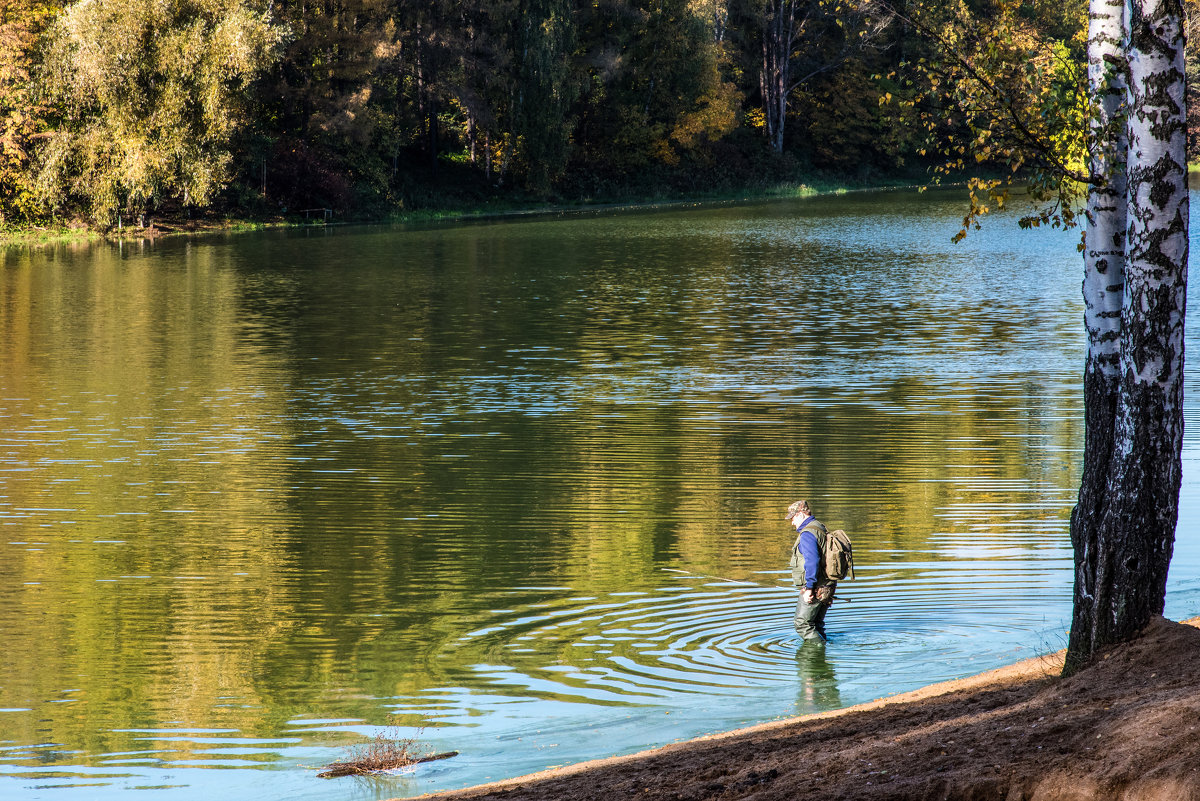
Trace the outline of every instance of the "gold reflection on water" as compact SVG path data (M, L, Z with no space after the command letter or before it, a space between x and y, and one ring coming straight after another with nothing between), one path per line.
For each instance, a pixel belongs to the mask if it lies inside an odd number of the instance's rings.
M7 541L27 541L28 546L8 545L0 565L6 642L0 707L33 706L35 715L9 717L7 737L17 742L39 742L47 731L93 753L135 749L137 737L112 731L204 720L253 732L263 712L257 677L262 651L297 625L289 613L286 557L277 531L288 526L285 441L289 438L278 360L237 339L240 314L238 277L207 248L189 248L169 266L150 257L126 258L119 247L60 248L47 258L7 257L0 310L7 418L4 496ZM236 699L234 706L213 708L220 698Z
M1047 390L1007 376L984 382L914 370L847 389L823 380L826 360L870 363L904 325L937 329L947 312L918 296L915 311L868 314L797 355L801 308L773 296L793 278L739 274L735 237L703 241L671 267L672 247L616 244L605 234L583 248L519 226L415 234L402 242L367 234L328 246L281 237L251 239L235 250L221 241L0 252L0 353L5 431L0 440L0 625L8 646L0 657L0 708L31 708L5 718L7 740L24 745L54 741L92 756L148 747L141 730L226 728L245 736L277 737L294 718L385 718L387 704L440 686L516 695L529 688L488 685L473 673L479 665L541 670L578 659L586 635L631 660L638 651L589 622L611 593L660 590L677 580L663 568L779 586L793 534L781 518L787 503L805 496L825 523L850 531L862 569L904 588L946 580L943 571L969 564L988 571L989 580L1028 582L1029 555L1061 545L1079 439L1068 383ZM1011 333L973 305L960 357L1019 347ZM504 638L544 609L578 613L559 641L547 625L528 643ZM819 705L839 696L828 664L803 668L821 680L799 702ZM938 265L902 273L915 286L936 284ZM537 266L565 252L573 259L564 279ZM204 755L201 743L164 744L179 759Z

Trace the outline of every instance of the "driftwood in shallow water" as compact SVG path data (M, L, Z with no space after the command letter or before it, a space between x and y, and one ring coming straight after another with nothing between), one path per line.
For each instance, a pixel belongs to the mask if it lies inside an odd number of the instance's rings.
M411 741L376 740L373 744L350 759L331 763L317 776L323 778L332 778L349 775L361 775L397 769L416 764L449 758L458 755L458 751L453 751L418 757L413 757L409 752Z

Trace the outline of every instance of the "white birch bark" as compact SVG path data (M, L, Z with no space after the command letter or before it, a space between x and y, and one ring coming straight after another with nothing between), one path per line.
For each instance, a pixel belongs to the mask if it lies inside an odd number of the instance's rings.
M1088 85L1096 106L1092 124L1091 175L1106 176L1106 182L1092 187L1088 194L1084 284L1085 322L1088 334L1089 361L1108 378L1116 379L1124 278L1126 163L1125 106L1127 85L1125 47L1128 40L1125 0L1092 0L1089 17L1088 63Z
M1159 388L1170 404L1164 412L1180 411L1176 401L1182 399L1183 348L1189 208L1187 186L1184 17L1181 0L1133 0L1130 9L1128 159L1128 237L1126 253L1128 284L1123 307L1121 375L1135 384ZM1170 434L1182 436L1182 419Z
M1122 307L1124 290L1126 227L1126 124L1128 16L1125 0L1091 0L1089 11L1088 88L1093 104L1089 170L1103 181L1090 185L1087 199L1083 291L1088 348L1084 373L1085 439L1083 470L1077 504L1072 512L1071 531L1075 567L1074 604L1068 660L1068 671L1091 654L1096 638L1095 621L1099 608L1106 600L1100 561L1099 529L1108 495L1107 487L1113 444L1115 411L1117 405Z
M1161 570L1146 571L1155 565L1140 565L1145 593L1159 592L1154 613L1161 613L1167 569L1174 539L1181 474L1184 325L1187 271L1189 205L1187 188L1184 14L1181 0L1132 0L1130 8L1128 162L1128 228L1126 248L1126 287L1122 318L1119 403L1116 420L1112 490L1121 497L1135 499L1132 509L1117 511L1113 526L1129 525L1130 517L1141 519L1145 532L1143 545L1161 557ZM1119 598L1112 613L1119 616L1122 603ZM1137 598L1124 599L1137 607Z
M1114 287L1098 278L1107 243L1087 243L1085 293L1088 303L1089 371L1085 378L1088 428L1080 500L1072 516L1072 539L1075 546L1076 590L1067 671L1075 670L1101 647L1133 636L1163 609L1167 572L1173 548L1181 474L1184 319L1188 252L1188 217L1183 9L1181 0L1130 0L1127 11L1126 160L1124 274L1119 338L1112 340L1107 301ZM1091 0L1093 26L1101 27L1111 10L1110 0ZM1097 193L1096 211L1105 211L1102 194ZM1111 410L1111 422L1106 425L1101 417Z

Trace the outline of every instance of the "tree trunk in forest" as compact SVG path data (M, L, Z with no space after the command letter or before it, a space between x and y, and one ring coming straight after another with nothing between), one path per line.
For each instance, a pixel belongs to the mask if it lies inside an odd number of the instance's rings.
M719 0L714 4L713 13L713 34L714 42L719 45L724 42L729 15L729 12L727 0Z
M420 140L424 142L428 134L426 128L428 116L426 112L427 101L425 87L425 77L423 67L421 40L422 30L419 22L415 27L414 54L414 71L416 91L415 96L420 129L419 134Z
M428 104L428 144L430 159L430 166L431 174L436 177L437 173L438 163L439 140L438 133L438 112L437 101L435 97L430 97Z
M1084 291L1089 346L1085 377L1085 454L1079 501L1072 515L1072 540L1075 551L1074 609L1065 673L1075 672L1103 647L1130 638L1163 610L1167 573L1173 546L1181 478L1183 349L1188 219L1183 13L1181 0L1132 0L1127 12L1121 0L1092 0L1089 52L1089 81L1099 104L1092 171L1109 179L1089 192Z
M473 166L476 162L476 128L473 115L468 112L467 117L467 132L469 159Z
M790 84L791 53L794 37L796 0L769 0L763 22L761 92L762 90L766 132L771 148L778 153L782 153L787 107L787 96Z

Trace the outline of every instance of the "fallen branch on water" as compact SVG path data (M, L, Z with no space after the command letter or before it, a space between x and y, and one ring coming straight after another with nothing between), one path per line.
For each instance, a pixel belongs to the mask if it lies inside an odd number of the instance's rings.
M398 739L388 736L387 731L378 733L371 744L352 750L350 758L333 762L327 765L324 771L317 775L321 778L332 778L350 775L364 775L394 770L421 763L449 758L458 755L457 750L429 755L417 755L417 742L414 738Z

